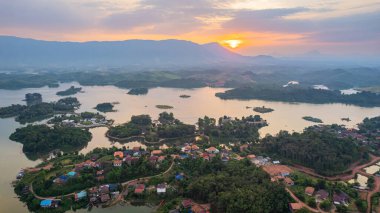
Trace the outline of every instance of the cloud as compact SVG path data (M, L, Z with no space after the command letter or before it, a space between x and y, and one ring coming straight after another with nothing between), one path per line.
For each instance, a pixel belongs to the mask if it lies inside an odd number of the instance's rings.
M75 8L63 1L39 0L14 0L10 1L0 1L0 28L19 28L36 30L47 31L53 31L60 32L65 31L78 30L84 27L88 27L92 22L91 18L78 12Z
M235 14L234 18L224 23L222 28L238 31L265 32L278 33L299 34L304 35L304 40L309 41L334 42L356 42L379 39L380 27L380 12L366 13L320 19L311 19L289 18L297 14L311 11L316 12L306 8L287 8L283 9L249 10L243 10L239 11ZM320 9L321 17L325 11Z

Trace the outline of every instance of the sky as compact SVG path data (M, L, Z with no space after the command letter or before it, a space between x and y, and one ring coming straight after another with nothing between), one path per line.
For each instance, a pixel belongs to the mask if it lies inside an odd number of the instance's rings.
M155 40L172 39L180 39L187 40L202 44L212 42L218 42L234 51L247 55L269 54L279 56L301 55L310 52L318 52L329 55L370 56L380 56L380 0L228 0L0 0L0 35L7 35L45 40L64 41L103 41L137 39L151 39ZM228 40L239 40L239 45L235 49L228 46Z

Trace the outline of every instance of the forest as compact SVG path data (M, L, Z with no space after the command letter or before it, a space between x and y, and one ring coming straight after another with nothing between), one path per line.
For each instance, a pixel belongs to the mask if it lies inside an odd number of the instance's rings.
M46 125L30 125L21 128L17 128L15 132L10 135L10 139L17 142L23 144L23 152L27 153L40 154L46 154L52 151L57 149L62 150L71 150L84 147L90 141L92 137L91 133L87 130L71 127L65 127L57 126L52 128Z
M278 157L288 163L301 165L313 169L318 173L325 175L332 175L343 172L352 164L363 159L367 156L353 140L348 138L340 138L335 134L328 132L328 130L319 131L315 131L311 128L307 128L301 133L289 133L286 131L282 131L276 136L269 135L262 139L262 151L269 154L274 158Z

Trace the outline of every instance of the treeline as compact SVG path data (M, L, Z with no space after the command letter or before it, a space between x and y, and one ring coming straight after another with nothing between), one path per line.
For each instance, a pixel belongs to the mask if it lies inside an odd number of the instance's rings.
M365 118L362 123L358 124L359 130L359 132L374 140L379 140L376 138L380 137L380 116L376 116L378 117L369 118Z
M216 96L223 99L256 99L274 101L295 102L314 103L318 104L331 103L339 103L350 104L367 107L380 106L380 95L375 93L367 92L363 92L355 94L349 95L343 95L340 91L334 90L322 90L310 88L306 88L297 86L291 87L283 87L276 85L258 85L256 86L244 87L228 90L222 93L216 93Z
M66 112L70 112L74 111L74 109L80 105L79 101L76 98L70 97L61 99L56 102L45 103L45 102L27 106L25 105L13 105L6 107L0 107L0 118L16 117L14 119L22 124L26 123L30 123L52 117L55 113Z
M285 131L281 131L277 136L267 136L261 140L262 151L269 154L274 158L279 158L292 163L308 167L313 169L318 173L326 175L331 175L343 172L352 164L362 159L365 154L360 149L360 148L353 140L340 138L335 134L331 133L326 130L322 131L315 131L311 128L305 130L301 133L293 133L291 134Z
M62 150L69 150L83 148L91 140L92 136L90 132L86 130L81 129L72 127L64 127L58 126L52 128L46 125L28 125L28 126L16 129L16 131L10 135L10 139L14 141L19 142L23 144L23 152L37 154L45 154L57 149Z

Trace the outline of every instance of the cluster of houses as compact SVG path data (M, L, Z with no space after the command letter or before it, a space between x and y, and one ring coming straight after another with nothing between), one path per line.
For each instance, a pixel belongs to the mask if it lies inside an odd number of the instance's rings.
M119 189L119 185L115 184L105 184L98 187L93 187L88 190L88 196L89 202L93 205L101 204L102 203L106 203L115 198L119 196L120 192Z
M129 150L122 151L118 151L114 152L114 156L113 165L115 167L120 167L124 164L130 165L134 164L139 161L140 157L145 156L147 156L148 160L151 165L157 165L166 159L166 156L164 156L162 150L154 150L150 152L145 150L143 150L139 147L134 147L133 149Z

